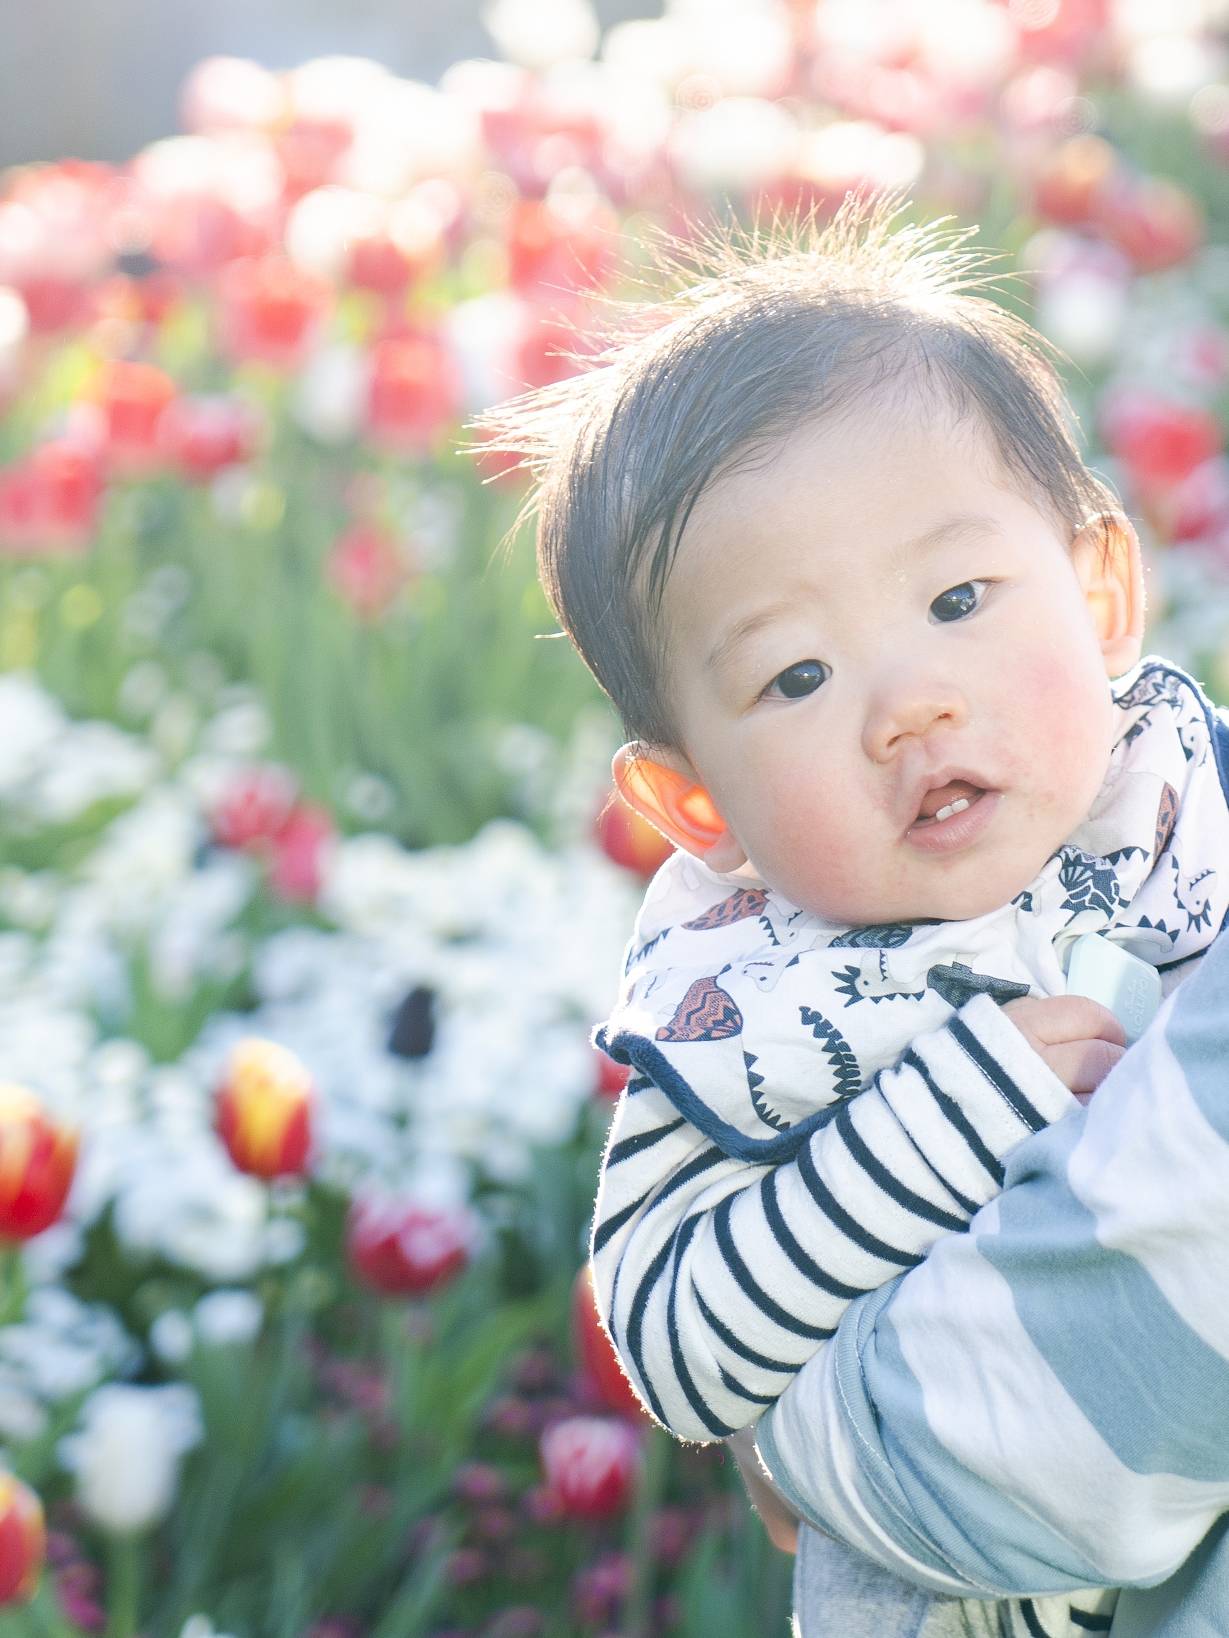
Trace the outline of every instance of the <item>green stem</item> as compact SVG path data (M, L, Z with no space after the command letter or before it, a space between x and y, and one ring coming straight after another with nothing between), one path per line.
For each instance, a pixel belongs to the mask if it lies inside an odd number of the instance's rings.
M24 1313L28 1289L21 1246L13 1241L0 1242L0 1325L7 1325L19 1321Z
M647 1638L651 1630L651 1610L654 1574L653 1547L651 1536L653 1517L662 1500L669 1464L669 1441L661 1431L654 1428L647 1432L644 1467L628 1523L628 1554L631 1561L631 1583L625 1607L621 1630L625 1638Z
M136 1638L141 1560L141 1538L132 1534L112 1535L109 1544L107 1590L108 1620L105 1638Z
M48 1576L44 1574L35 1595L25 1609L40 1638L81 1638L80 1630L65 1619L50 1588Z

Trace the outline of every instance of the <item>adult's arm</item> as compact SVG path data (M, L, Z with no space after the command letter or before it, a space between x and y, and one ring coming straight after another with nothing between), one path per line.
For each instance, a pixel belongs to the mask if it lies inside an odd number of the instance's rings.
M1221 937L1193 976L1170 997L1147 1035L1104 1081L1089 1105L1022 1143L1007 1160L1004 1192L976 1215L968 1232L945 1237L920 1267L851 1306L837 1330L758 1425L758 1448L771 1475L800 1515L898 1574L940 1592L987 1597L1097 1586L1148 1586L1166 1579L1195 1550L1229 1502L1229 939Z

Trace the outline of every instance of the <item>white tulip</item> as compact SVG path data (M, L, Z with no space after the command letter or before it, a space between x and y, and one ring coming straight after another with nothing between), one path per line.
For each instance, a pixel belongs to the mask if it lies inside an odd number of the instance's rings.
M78 1501L98 1526L117 1535L144 1531L167 1514L176 1496L180 1457L201 1440L203 1431L199 1403L194 1391L182 1383L155 1388L109 1384L95 1391L84 1404L80 1430L59 1443L61 1463L75 1473Z

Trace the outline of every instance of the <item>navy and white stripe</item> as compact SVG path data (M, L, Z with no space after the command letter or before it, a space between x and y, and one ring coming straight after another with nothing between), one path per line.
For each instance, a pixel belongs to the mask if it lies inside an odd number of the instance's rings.
M1001 1187L1003 1157L1031 1131L1076 1106L1070 1094L988 997L979 995L959 1012L952 1025L919 1037L904 1058L813 1130L792 1161L751 1167L685 1120L662 1090L641 1075L621 1101L608 1141L594 1221L592 1256L598 1298L617 1350L634 1384L654 1415L680 1438L707 1442L725 1437L758 1418L833 1331L849 1302L918 1263L941 1235L960 1228Z

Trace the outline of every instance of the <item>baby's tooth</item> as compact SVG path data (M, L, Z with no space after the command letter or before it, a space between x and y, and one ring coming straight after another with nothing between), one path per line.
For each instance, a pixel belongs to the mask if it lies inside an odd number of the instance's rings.
M970 800L962 798L958 798L951 804L939 809L935 816L937 820L942 821L953 815L966 809L970 806Z

